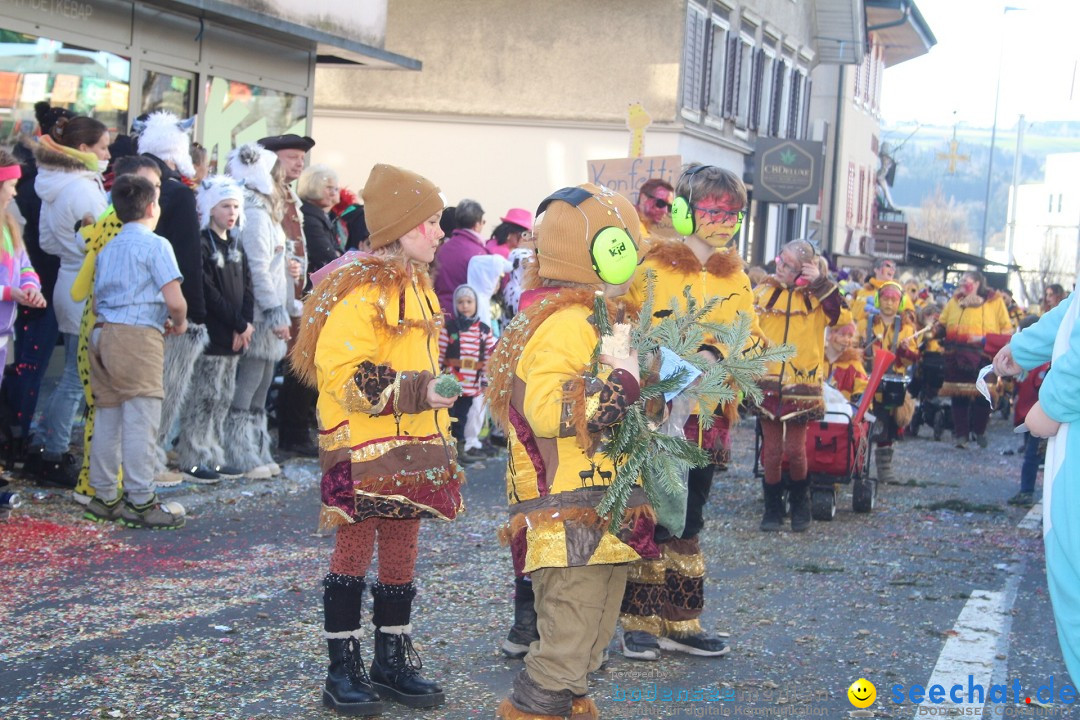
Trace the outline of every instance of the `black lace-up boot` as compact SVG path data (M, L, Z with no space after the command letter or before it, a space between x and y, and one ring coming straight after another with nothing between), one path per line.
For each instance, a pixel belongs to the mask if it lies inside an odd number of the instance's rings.
M404 705L415 708L435 707L445 702L445 695L441 687L421 676L422 662L411 641L411 605L416 592L413 584L389 585L376 582L372 587L374 602L373 622L376 627L375 636L375 654L371 667L371 678L373 684L382 697L391 698Z
M324 705L346 715L363 716L377 715L384 711L385 705L372 685L361 656L361 625L362 599L365 583L363 578L330 573L324 578L324 626L330 662L322 695Z

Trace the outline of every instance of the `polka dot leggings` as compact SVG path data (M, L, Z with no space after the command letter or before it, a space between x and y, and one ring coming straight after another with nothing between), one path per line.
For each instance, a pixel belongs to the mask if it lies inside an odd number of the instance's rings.
M379 555L378 570L379 583L393 585L407 584L413 580L418 548L419 519L372 518L359 522L339 527L330 563L330 573L360 577L366 574L371 564L377 542Z

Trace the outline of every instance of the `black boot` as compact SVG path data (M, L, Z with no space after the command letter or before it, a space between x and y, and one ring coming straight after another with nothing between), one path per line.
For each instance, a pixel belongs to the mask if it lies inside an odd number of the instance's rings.
M381 714L385 709L385 705L372 685L362 660L359 640L361 628L362 597L365 584L363 578L329 573L324 580L324 625L330 662L323 692L323 705L344 714L366 716Z
M789 486L789 498L791 510L791 527L793 532L805 532L811 525L811 513L809 493L809 481L804 479L800 482L792 481Z
M781 529L784 514L783 501L783 489L780 483L771 485L763 481L762 483L764 499L764 513L760 525L760 531L776 532Z
M434 707L445 702L444 692L437 684L420 676L422 662L411 641L410 632L411 603L415 593L415 587L411 582L403 585L388 585L376 582L371 589L374 597L375 654L371 667L371 678L373 684L380 694L409 707L420 708Z
M531 581L523 577L515 578L514 617L514 624L502 644L501 649L505 656L512 659L521 659L528 653L530 644L539 640L537 628L537 617L534 605L534 594Z

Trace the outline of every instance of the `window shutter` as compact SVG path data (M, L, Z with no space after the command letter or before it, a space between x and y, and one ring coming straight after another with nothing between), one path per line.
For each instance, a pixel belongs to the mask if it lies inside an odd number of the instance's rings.
M846 222L849 226L853 225L855 209L855 163L849 162L847 177L845 218Z
M786 124L785 137L790 138L795 138L797 133L797 120L799 116L799 105L801 90L801 82L802 74L799 72L792 72L791 76L790 99L788 110L788 116L785 120Z
M800 121L801 125L798 135L798 139L807 139L809 132L809 113L810 99L812 96L812 80L808 77L804 77L804 99Z
M759 126L759 119L763 88L764 68L764 63L765 55L764 50L759 48L754 52L753 67L751 90L752 93L751 98L749 118L749 128L752 130L757 130Z
M725 66L723 117L728 118L733 117L738 77L737 72L738 38L733 31L728 38L727 56Z
M780 122L779 117L784 89L783 84L786 71L786 63L782 60L778 60L775 64L775 74L773 83L768 126L768 135L772 137L779 137L779 128Z
M739 115L740 101L741 93L748 92L748 88L743 87L742 79L743 63L743 50L746 45L741 38L736 37L733 45L734 49L734 66L732 75L733 81L732 101L730 109L730 119L737 119Z
M706 15L704 9L691 2L687 5L686 32L683 60L683 107L698 110L702 107L702 91L705 74Z
M857 227L862 227L864 219L865 185L865 169L860 167L858 174L858 192L857 215Z

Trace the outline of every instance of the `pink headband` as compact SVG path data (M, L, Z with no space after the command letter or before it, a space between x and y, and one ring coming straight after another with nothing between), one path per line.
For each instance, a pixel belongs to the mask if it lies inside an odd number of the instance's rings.
M21 166L17 164L13 165L5 166L0 166L0 182L1 182L13 179L19 179L22 175L21 170Z

